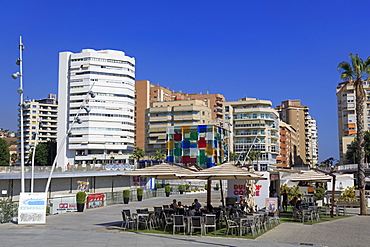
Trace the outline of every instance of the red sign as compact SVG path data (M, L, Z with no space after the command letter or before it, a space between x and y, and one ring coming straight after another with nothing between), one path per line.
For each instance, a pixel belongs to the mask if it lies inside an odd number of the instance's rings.
M100 207L104 206L104 194L102 193L97 193L93 194L88 194L87 199L87 203L86 208L93 208Z

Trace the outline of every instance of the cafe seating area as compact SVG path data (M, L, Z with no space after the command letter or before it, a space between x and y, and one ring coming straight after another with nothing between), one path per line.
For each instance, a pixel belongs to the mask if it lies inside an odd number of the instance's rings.
M211 213L205 206L198 211L192 213L189 207L185 206L181 208L174 209L167 205L161 207L145 208L137 209L133 212L129 209L122 210L122 223L121 227L123 230L138 231L148 231L152 230L163 231L164 233L196 235L202 236L207 234L212 235L226 235L249 236L254 237L276 226L280 221L277 213L273 213L263 210L248 214L240 209L238 205L225 207L213 207Z

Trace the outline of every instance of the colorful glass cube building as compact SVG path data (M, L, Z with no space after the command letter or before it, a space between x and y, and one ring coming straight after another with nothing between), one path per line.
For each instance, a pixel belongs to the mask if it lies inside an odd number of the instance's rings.
M227 160L228 150L229 134L227 130L221 127L213 125L196 125L192 126L172 126L167 128L167 133L166 137L167 145L167 161L184 165L197 164L203 168L207 168L222 163Z

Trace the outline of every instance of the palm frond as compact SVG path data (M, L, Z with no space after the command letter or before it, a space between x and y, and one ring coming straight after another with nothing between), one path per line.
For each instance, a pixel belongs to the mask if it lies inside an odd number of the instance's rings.
M342 70L345 71L351 71L352 73L352 69L351 66L348 62L344 61L342 61L342 62L338 64L337 69L337 70L342 71Z
M369 56L364 63L364 66L365 68L370 67L370 56Z
M354 78L353 74L346 71L345 71L341 73L340 78L344 80L353 81L354 79Z

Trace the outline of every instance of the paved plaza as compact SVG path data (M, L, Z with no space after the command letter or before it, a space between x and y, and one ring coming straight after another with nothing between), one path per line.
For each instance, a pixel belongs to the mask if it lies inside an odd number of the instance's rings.
M283 223L254 240L219 237L206 237L157 234L135 233L124 232L120 228L121 222L121 210L129 207L133 213L136 208L151 208L158 205L169 204L175 199L189 205L196 197L204 205L206 200L206 193L200 193L148 199L141 202L131 202L127 205L119 204L100 208L85 210L82 214L77 212L48 216L46 225L19 225L10 223L0 224L0 246L12 246L16 247L25 246L129 246L174 246L178 247L185 246L303 246L369 246L370 240L370 216L357 216L359 209L350 209L349 212L355 216L323 223L309 225L298 223ZM213 192L212 202L214 206L219 205L220 196Z

